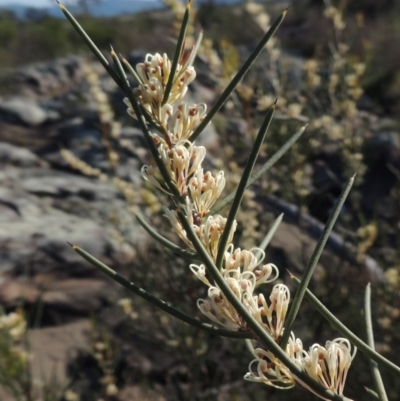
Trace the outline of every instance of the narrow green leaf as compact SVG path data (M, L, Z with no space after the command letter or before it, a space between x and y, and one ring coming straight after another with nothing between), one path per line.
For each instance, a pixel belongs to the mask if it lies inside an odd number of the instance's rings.
M166 104L170 95L171 91L176 75L178 64L183 54L186 35L187 28L189 21L191 0L188 0L180 31L174 56L173 61L171 67L171 72L169 77L167 83L165 90L162 105Z
M203 31L200 31L199 35L197 39L193 50L190 56L190 58L188 62L188 66L192 66L196 57L202 41L203 37Z
M122 85L124 91L132 105L145 138L149 147L150 151L161 174L164 181L168 188L178 201L184 203L183 197L173 182L162 160L148 128L139 103L134 95L120 61L116 53L112 48L111 55L116 66Z
M377 393L371 389L367 387L364 386L365 391L366 389L367 394L368 394L376 400L379 401L379 397Z
M231 230L234 223L237 212L239 208L249 181L250 176L252 172L260 150L266 135L275 110L276 103L269 109L263 122L260 128L245 167L235 194L233 202L228 215L224 230L219 242L218 249L218 254L216 260L216 265L218 269L221 269L224 255Z
M97 47L78 22L73 16L67 9L64 5L57 1L58 4L61 10L74 28L88 46L92 52L117 84L117 85L121 87L121 82L116 72L112 69L107 60L100 50Z
M122 90L124 90L122 82L119 76L115 70L111 68L107 60L101 52L72 15L62 4L57 1L62 11L67 18L75 29L80 35L93 53L116 83ZM146 110L142 108L142 111L148 123L153 123L156 125L152 120L150 116ZM140 79L137 75L138 82L140 82ZM158 125L157 128L161 128Z
M104 273L130 291L171 315L188 324L211 333L221 336L233 338L250 338L249 333L243 332L236 332L228 330L220 329L209 324L204 323L199 320L192 317L177 309L170 304L158 298L126 279L115 271L79 247L70 244L74 251L76 252L94 266L99 269Z
M128 61L128 60L124 58L120 53L119 56L122 61L122 62L129 71L136 82L137 84L141 84L142 82L141 78L139 76L133 67Z
M245 339L244 342L245 340L246 347L253 358L257 357L257 356L254 349L252 342L252 340L250 339Z
M333 211L331 214L311 257L308 265L305 270L300 284L297 290L285 322L285 330L282 338L281 347L285 350L290 334L291 330L308 286L323 250L339 214L353 184L355 176L355 174L348 182L343 190Z
M259 324L249 312L239 299L235 295L230 287L223 277L197 236L193 230L192 226L180 210L177 213L181 223L186 232L188 238L192 243L195 249L201 258L208 272L227 299L245 321L250 329L254 332L255 337L286 366L288 367L293 374L307 385L323 398L336 401L344 401L343 398L332 392L314 380L298 367L286 353L263 328Z
M262 175L268 171L290 148L300 137L304 132L307 126L304 126L291 137L272 157L268 159L266 163L254 173L252 175L248 181L246 189L259 179ZM228 195L215 206L210 212L211 215L216 214L227 205L232 202L236 194L236 191Z
M188 260L192 261L199 260L197 254L188 251L180 247L161 235L146 222L144 218L140 213L136 213L135 217L136 217L138 221L141 225L150 235L152 237L157 241L170 250L174 253Z
M372 319L371 306L371 291L370 282L366 287L365 293L364 304L365 322L366 326L367 340L369 347L373 350L375 350L374 336L373 331ZM374 361L370 359L369 362L371 372L375 386L375 390L377 391L378 397L380 401L388 401L386 393L381 375L379 371L378 364Z
M276 219L266 235L261 243L258 248L259 248L265 251L265 250L269 244L278 228L283 218L284 214L282 212ZM255 255L258 257L259 257L259 255Z
M383 368L390 372L396 377L400 378L400 367L397 366L372 349L352 332L331 313L318 299L311 291L307 289L305 295L307 299L314 307L330 324L336 330L345 337L362 353L377 363ZM300 280L291 274L289 275L296 285L300 286Z
M246 61L226 88L217 101L212 107L205 117L203 121L199 125L193 133L189 139L191 143L196 140L196 139L204 129L218 111L220 110L236 87L251 67L262 51L269 40L273 35L276 31L284 19L287 12L287 8L281 15L273 24L258 44L253 52Z

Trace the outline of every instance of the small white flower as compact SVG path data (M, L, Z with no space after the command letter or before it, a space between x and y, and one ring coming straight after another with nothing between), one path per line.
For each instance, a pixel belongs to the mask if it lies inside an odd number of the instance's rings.
M225 186L225 181L224 172L220 171L215 178L214 178L210 172L204 173L202 168L198 168L194 175L189 179L188 188L190 192L190 196L193 202L196 211L201 218L207 215L213 205L220 196Z
M232 243L225 253L225 270L238 269L242 271L253 271L256 277L256 286L273 281L279 276L279 272L276 266L272 264L267 264L258 269L258 267L262 262L265 256L265 252L259 248L253 248L249 251L238 248L234 249Z
M162 191L169 195L173 194L169 191L163 186L160 183L155 177L156 171L158 171L153 166L145 165L141 167L141 174L144 179Z
M173 114L170 123L169 128L171 132L171 140L176 143L182 140L187 140L191 135L204 118L206 114L207 107L205 103L190 105L186 102L181 102L178 106L176 110Z
M291 359L301 368L302 368L303 360L303 345L301 340L297 338L295 338L295 336L293 332L291 332L288 343L286 348L286 352Z
M271 352L259 348L254 351L257 358L251 361L248 368L249 372L244 377L244 379L250 381L258 383L263 383L279 389L289 389L295 386L295 381L289 369L280 362Z
M145 62L136 65L136 69L139 76L144 84L148 84L151 78L155 78L165 85L167 84L171 69L171 62L165 52L162 57L159 53L154 54L156 55L147 54L145 58Z
M290 298L290 292L287 286L283 284L278 284L274 286L269 298L271 302L269 307L262 293L258 295L258 300L261 310L261 315L264 317L262 323L263 326L272 337L278 342L283 334L286 315Z
M247 325L241 316L226 298L225 296L219 288L215 286L210 286L208 292L208 298L205 300L200 298L197 302L198 307L202 313L215 323L221 325L230 330L247 329ZM232 270L230 271L226 271L223 276L225 281L238 299L244 304L246 304L245 299L251 298L255 283L255 275L251 272L240 273ZM198 271L194 273L201 279L202 272Z
M344 338L338 338L332 341L327 341L324 347L318 344L311 345L308 353L303 350L302 368L308 375L339 396L343 396L343 391L348 371L357 351L355 347L352 352L350 342ZM311 391L304 383L300 383Z
M193 264L192 263L189 267L192 272L193 272L198 279L208 286L211 286L211 284L207 278L206 277L206 272L205 267L202 263L200 266Z
M226 222L227 219L219 215L212 216L208 216L205 223L196 228L196 233L198 237L206 249L208 253L215 261L218 253L219 243L220 238L225 228ZM232 241L234 233L238 224L234 220L228 239L228 245Z

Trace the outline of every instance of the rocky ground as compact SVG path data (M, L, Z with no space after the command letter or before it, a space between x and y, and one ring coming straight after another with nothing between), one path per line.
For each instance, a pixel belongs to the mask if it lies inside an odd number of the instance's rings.
M57 365L58 379L65 384L69 376L67 364L81 352L90 348L91 315L101 315L102 311L111 309L118 298L120 289L74 252L67 242L78 245L116 270L125 272L129 269L144 269L143 260L137 257L138 250L148 248L151 240L127 210L125 198L113 184L84 176L67 164L60 154L60 146L72 149L79 158L99 169L108 169L107 158L103 148L95 109L85 97L87 87L82 69L82 58L71 57L48 63L33 65L22 69L14 76L15 92L0 99L0 302L7 311L22 305L28 311L41 311L39 328L30 330L29 339L34 357L32 367L34 376L39 379L41 374L50 375ZM299 275L312 252L323 225L311 216L302 215L296 207L271 196L264 200L265 211L276 216L284 211L286 217L270 246L269 255L274 263ZM346 274L347 283L340 290L345 298L349 291L361 292L368 281L383 283L385 279L382 269L373 258L367 257L362 261L357 261L354 252L338 234L332 234L316 275L339 283ZM139 355L135 365L148 378L160 374L160 359L170 360L167 351L155 354L150 338L133 338L128 348L131 355ZM400 165L400 142L397 134L386 132L385 136L370 138L368 145L376 150L376 164L389 159L394 164ZM117 172L141 188L140 159L123 155ZM140 386L125 386L118 399L138 399L140 391L145 391L146 399L168 399L159 384L149 391ZM102 77L103 88L111 98L122 116L124 112L120 94L107 77ZM127 124L131 121L123 117L122 137L140 145L140 132ZM196 99L212 100L212 90L198 83L192 95ZM205 139L208 148L218 149L218 139L215 130L211 125ZM376 169L374 179L378 186L373 197L379 198L379 184L388 179ZM124 222L124 236L116 229L115 218ZM121 322L109 319L112 331ZM340 274L331 272L340 266L345 268ZM151 395L154 388L159 395ZM115 313L122 313L118 308Z

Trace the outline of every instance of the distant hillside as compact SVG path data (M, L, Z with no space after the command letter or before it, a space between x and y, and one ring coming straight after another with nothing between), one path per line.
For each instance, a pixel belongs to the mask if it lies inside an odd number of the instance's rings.
M97 17L111 17L120 15L136 13L142 11L155 9L164 7L162 0L102 0L101 2L92 4L89 5L89 11L92 16ZM0 11L3 9L11 11L20 18L24 19L28 10L30 9L41 10L54 17L61 18L64 16L57 5L41 8L35 8L19 4L15 5L9 0L4 0L9 3L4 4L0 4ZM228 3L237 3L242 0L214 0L214 2L219 4ZM78 14L81 10L79 7L71 6L67 8L74 14ZM211 0L197 0L196 3L198 4Z
M163 7L163 4L161 0L104 0L96 4L90 4L89 9L90 14L96 17L105 16L111 17L129 13L129 14L147 10L159 8ZM22 19L26 16L26 13L31 7L18 4L16 5L10 2L9 4L0 4L0 10L5 9L11 11ZM35 10L43 10L48 14L55 17L64 17L58 6L55 5L44 8L35 8ZM68 9L75 14L82 10L75 6L72 6Z

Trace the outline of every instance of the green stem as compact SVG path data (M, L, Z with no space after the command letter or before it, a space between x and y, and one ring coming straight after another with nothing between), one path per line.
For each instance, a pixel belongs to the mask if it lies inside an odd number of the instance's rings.
M173 182L162 160L148 128L139 104L131 89L130 85L117 54L116 54L112 48L111 54L122 82L123 89L128 98L131 103L139 122L141 128L146 140L152 155L164 181L175 198L184 203L183 197Z
M117 84L117 85L121 87L121 82L116 72L112 69L107 60L100 50L97 47L78 22L73 16L66 8L66 7L57 0L56 0L61 10L74 28L97 58L109 74L114 80Z
M136 217L138 221L141 225L150 235L152 237L157 241L167 248L171 250L175 254L176 254L186 259L191 261L198 260L197 254L188 251L178 246L161 235L146 222L144 218L140 213L136 213L135 217Z
M304 126L291 137L271 158L249 178L246 189L256 181L274 165L290 148L300 137L304 132L307 126ZM236 192L232 192L216 205L210 212L211 215L216 214L234 199Z
M129 71L134 79L138 85L142 83L142 81L141 79L133 67L128 61L128 60L124 58L120 53L119 56L121 58L122 62L126 67Z
M241 203L251 174L253 170L255 163L264 140L274 113L276 102L269 110L260 128L243 172L238 186L228 215L223 233L220 239L216 261L216 265L218 269L221 269L224 255L233 224L234 224L236 215Z
M177 309L170 304L154 296L140 287L131 282L120 275L115 271L79 247L71 245L74 251L80 255L90 263L114 280L130 291L171 315L188 324L203 330L220 336L243 339L251 337L249 332L236 332L217 328L209 324L204 323L199 320L192 317Z
M366 389L367 394L368 394L376 400L379 401L379 397L377 393L371 389L367 387L364 386L365 391Z
M259 248L265 251L265 250L269 244L278 228L283 218L284 214L282 212L276 219L266 235L261 243L258 248ZM260 253L259 253L255 256L259 257Z
M175 78L179 61L182 57L182 53L184 50L184 43L186 35L186 32L189 20L190 12L190 7L191 1L189 0L187 4L180 31L174 56L173 61L171 67L170 75L168 79L163 98L162 105L166 104L170 95Z
M372 321L371 304L371 290L370 283L366 286L364 304L365 322L366 326L367 340L369 347L373 350L375 350L374 338ZM386 393L381 375L379 371L378 364L374 361L370 359L369 362L371 372L377 393L380 401L388 401Z
M246 61L226 88L217 101L210 110L207 114L203 120L195 130L189 139L190 143L196 140L196 139L204 129L214 116L221 108L225 103L229 97L241 80L251 67L260 54L264 48L266 44L276 31L284 19L287 12L287 8L281 15L274 23L261 40L258 44L253 52Z
M333 211L331 214L311 257L308 265L304 273L300 284L297 290L292 304L285 322L285 328L281 343L281 347L285 350L289 338L292 327L299 310L306 291L315 269L338 216L354 182L355 174L348 182L343 190Z
M342 323L325 307L311 291L307 289L305 296L319 313L329 322L332 327L345 337L362 353L377 363L383 368L392 373L396 377L400 378L400 368L388 360L371 348L359 338ZM291 274L291 279L296 283L297 286L301 281Z
M296 365L290 358L279 346L269 334L262 328L232 291L231 289L220 273L218 269L202 244L194 232L189 222L185 217L182 212L178 210L178 216L186 232L188 238L192 243L195 249L198 253L206 267L209 273L226 298L241 316L248 326L254 333L257 339L263 343L266 348L270 351L298 378L312 389L317 394L319 394L326 399L337 401L343 401L343 398L327 389L319 383L314 380Z

